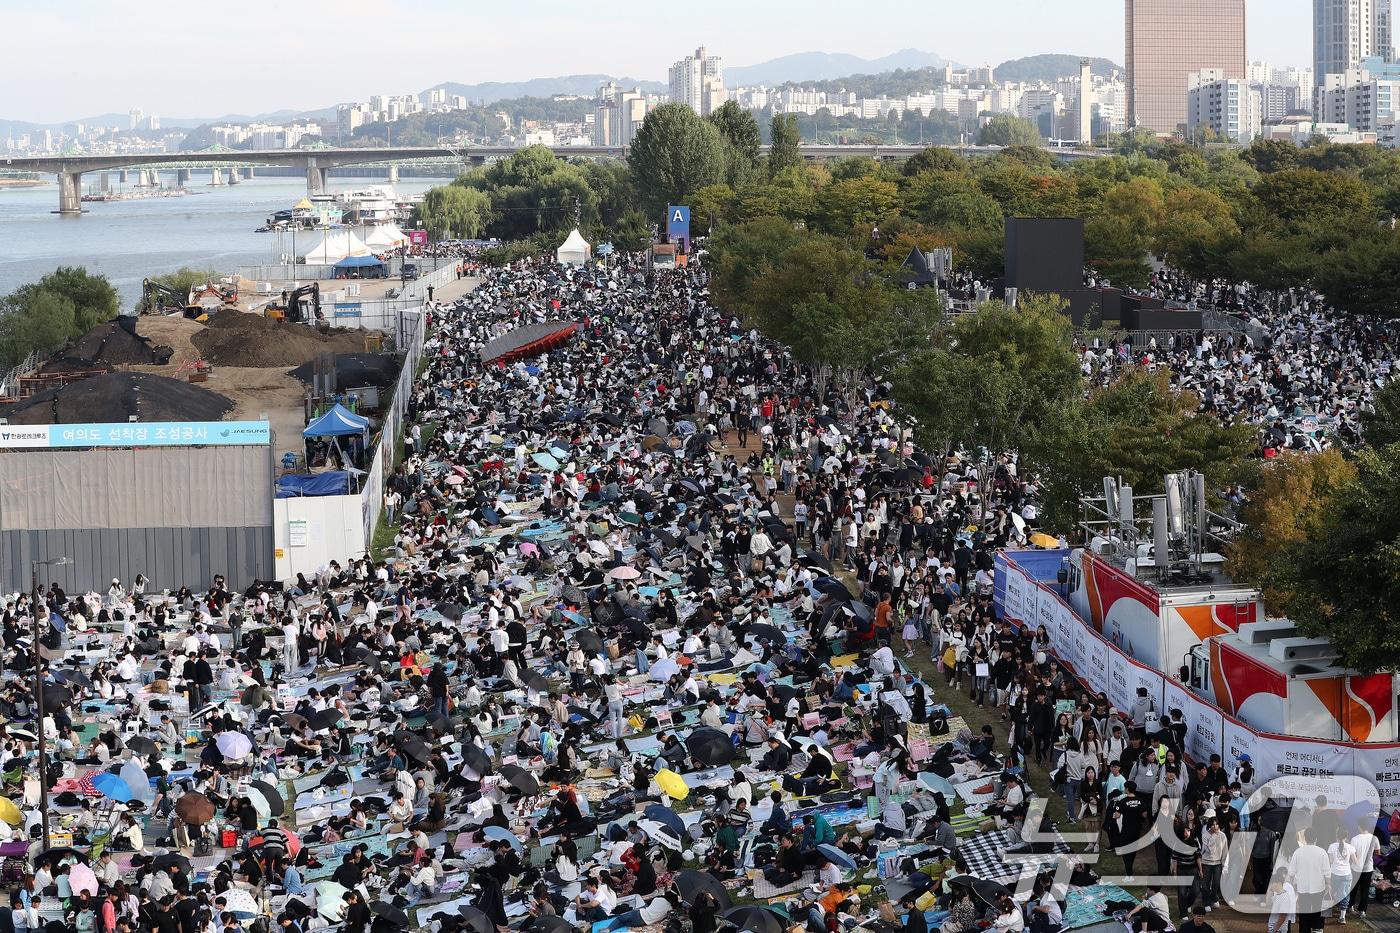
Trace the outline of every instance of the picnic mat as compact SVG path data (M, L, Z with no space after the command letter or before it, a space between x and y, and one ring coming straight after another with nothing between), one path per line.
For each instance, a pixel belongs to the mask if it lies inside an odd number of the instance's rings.
M1053 853L1043 854L1008 854L1003 858L1007 845L1005 831L996 830L982 833L959 841L958 854L963 857L968 867L968 873L976 877L1000 881L1019 878L1025 872L1035 873L1054 864L1062 854L1067 854L1071 851L1058 832L1054 833Z
M1085 887L1070 887L1067 894L1062 932L1091 926L1109 919L1104 910L1105 905L1110 902L1127 902L1135 905L1139 900L1119 886L1108 884L1098 884Z

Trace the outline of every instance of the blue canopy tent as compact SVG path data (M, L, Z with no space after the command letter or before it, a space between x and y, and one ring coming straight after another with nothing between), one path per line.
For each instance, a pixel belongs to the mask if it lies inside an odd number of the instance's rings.
M333 407L307 425L303 432L304 437L309 438L350 436L368 434L370 423L368 419L353 413L337 402Z
M363 256L348 256L335 263L333 277L337 279L371 279L387 277L387 265L377 257L372 255Z
M370 420L353 413L337 402L333 407L307 425L302 434L308 443L307 462L313 462L312 447L318 441L328 444L326 459L327 465L351 467L361 466L364 452L369 444ZM339 438L351 438L348 451L342 451ZM339 464L332 463L332 454Z

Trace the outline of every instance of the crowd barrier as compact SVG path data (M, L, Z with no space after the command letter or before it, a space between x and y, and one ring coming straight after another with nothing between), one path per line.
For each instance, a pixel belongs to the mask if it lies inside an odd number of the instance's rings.
M1092 692L1105 694L1116 709L1131 710L1139 688L1145 688L1156 710L1164 719L1172 709L1181 709L1187 725L1186 753L1194 761L1205 761L1215 753L1232 769L1246 753L1251 758L1259 783L1285 777L1288 789L1307 802L1335 787L1334 777L1359 777L1375 785L1384 810L1400 810L1400 743L1354 744L1259 732L1193 693L1178 680L1137 661L1102 636L1090 623L1077 615L1060 592L1055 573L1069 550L1051 551L1002 551L996 556L994 605L999 615L1016 625L1046 630L1054 657Z

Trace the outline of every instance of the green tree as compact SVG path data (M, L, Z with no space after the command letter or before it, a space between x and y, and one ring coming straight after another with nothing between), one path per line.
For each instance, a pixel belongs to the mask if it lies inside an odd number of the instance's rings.
M1341 248L1328 253L1317 262L1313 283L1335 308L1355 314L1394 317L1400 314L1400 243L1393 232L1388 230L1352 239Z
M1027 294L1015 310L999 302L984 304L975 314L963 315L934 334L930 348L909 355L893 372L894 395L915 415L919 439L933 450L954 446L984 447L996 454L1021 445L1029 432L1082 391L1082 379L1073 343L1073 327L1061 301Z
M22 361L32 352L51 354L63 349L75 337L85 332L77 329L77 312L71 298L33 286L27 286L0 300L0 365L12 366Z
M117 291L105 275L92 273L79 266L60 266L53 272L41 278L35 287L67 299L73 304L75 311L75 336L79 336L101 323L111 320L120 313L120 299Z
M712 292L721 307L744 318L754 317L755 282L770 269L777 257L804 237L790 221L774 216L764 216L722 228L709 242Z
M1261 173L1271 173L1296 168L1301 164L1301 151L1296 145L1279 140L1260 139L1256 140L1242 152L1242 157Z
M1174 391L1166 371L1133 370L1086 398L1077 394L1038 422L1024 449L1026 463L1041 475L1047 516L1052 528L1071 524L1082 495L1100 487L1104 475L1120 476L1137 491L1162 490L1165 474L1190 469L1204 474L1216 487L1248 478L1249 457L1258 449L1254 426L1246 424L1223 425L1217 418L1200 411L1200 399L1192 393Z
M1215 192L1191 186L1181 186L1167 193L1154 235L1154 250L1159 257L1172 266L1199 280L1228 277L1225 273L1225 263L1240 234L1240 230L1229 204Z
M1317 535L1332 507L1337 494L1356 479L1357 468L1335 449L1317 453L1286 452L1263 466L1239 515L1243 528L1230 544L1228 569L1232 578L1240 582L1260 587L1264 594L1266 605L1277 611L1289 601L1290 593L1277 589L1279 561L1287 559L1289 550Z
M895 211L899 198L896 184L868 175L837 181L817 193L817 210L821 225L826 232L838 235L847 235L858 229L869 230Z
M976 182L966 173L928 171L908 179L905 188L906 209L921 221L935 228L969 230L1001 230L1003 226L1003 209L997 201L983 192Z
M1028 120L1008 114L997 114L979 130L977 145L1010 147L1019 146L1040 147L1044 142L1035 124Z
M1356 460L1357 478L1336 493L1317 528L1309 530L1308 538L1285 549L1266 578L1266 585L1286 596L1280 610L1297 622L1303 634L1330 639L1339 656L1339 664L1367 673L1400 669L1400 510L1393 506L1400 498L1400 444L1362 451Z
M690 205L692 212L692 227L694 231L705 229L727 219L736 192L725 184L717 184L703 187L690 195Z
M1363 440L1368 445L1374 447L1384 447L1400 442L1400 380L1392 379L1373 393L1371 409L1360 411L1360 422Z
M966 162L953 150L939 146L929 146L906 160L902 167L903 175L911 177L926 172L964 172L967 168Z
M752 112L740 107L736 101L727 101L706 119L718 130L726 145L726 166L725 181L732 188L743 184L753 178L757 172L761 148L761 133L757 122Z
M771 179L786 170L801 167L802 157L800 149L801 137L796 114L780 114L773 117L770 126L771 142L768 161L768 174Z
M640 199L651 214L659 217L668 204L682 204L690 192L724 181L726 169L725 142L716 126L700 118L692 109L682 104L665 104L649 113L629 148L627 160L636 182Z
M1308 168L1286 169L1264 175L1253 190L1254 196L1268 213L1288 231L1309 234L1323 230L1355 230L1374 225L1376 215L1372 192L1359 178L1340 172L1325 172Z
M1086 261L1120 287L1141 288L1146 285L1150 274L1147 259L1153 235L1163 216L1164 198L1161 185L1153 179L1136 178L1113 187L1105 193L1099 211L1089 218L1085 226Z
M491 218L491 199L484 191L454 184L436 187L429 190L415 210L415 217L434 239L477 238L484 232Z

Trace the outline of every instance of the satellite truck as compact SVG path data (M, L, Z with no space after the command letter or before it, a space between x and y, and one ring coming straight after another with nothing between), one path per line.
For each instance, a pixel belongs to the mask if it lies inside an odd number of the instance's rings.
M1060 573L1072 610L1103 636L1136 660L1156 670L1257 731L1316 739L1351 742L1395 742L1397 736L1397 680L1392 673L1363 674L1338 665L1336 648L1328 639L1303 637L1291 620L1268 618L1259 590L1234 583L1226 574L1224 553L1239 524L1208 509L1205 477L1197 473L1168 474L1162 495L1140 496L1114 478L1104 478L1104 496L1084 499L1081 526L1087 546L1072 551Z

